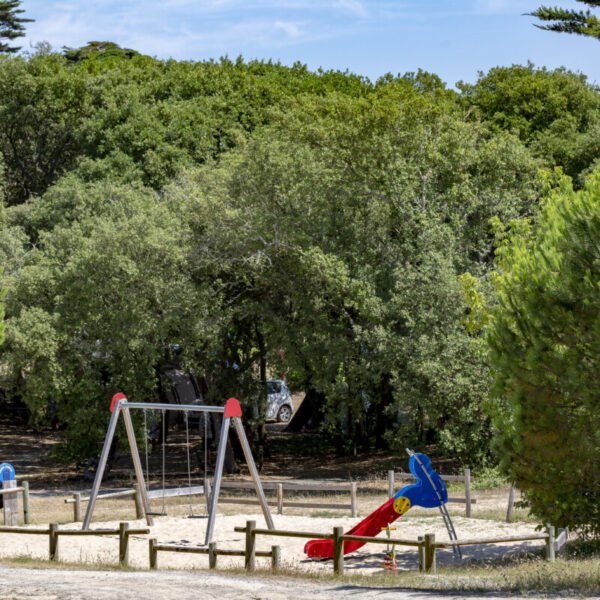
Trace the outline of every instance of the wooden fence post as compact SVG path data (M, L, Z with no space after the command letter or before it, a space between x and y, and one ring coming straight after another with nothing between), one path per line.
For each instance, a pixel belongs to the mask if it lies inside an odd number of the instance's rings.
M343 575L344 569L344 545L342 537L343 535L343 527L333 527L333 546L334 554L333 558L334 562L333 566L334 568L334 574L339 576Z
M256 544L256 536L253 531L256 527L256 521L247 521L246 524L245 557L245 567L247 571L252 572L255 570Z
M271 551L271 568L273 572L277 571L280 567L281 559L281 546L272 546Z
M546 560L550 562L555 562L555 527L548 525L546 529L547 531L548 537L546 541Z
M436 555L435 538L435 534L425 534L424 538L425 554L425 573L436 574Z
M149 541L149 567L154 570L157 569L157 551L155 547L156 545L156 539L152 537Z
M394 496L395 486L395 472L392 470L388 470L388 497L390 498Z
M58 539L59 541L58 532L58 524L54 523L49 524L49 561L58 561Z
M73 494L74 500L74 505L73 503L74 511L74 522L78 522L81 521L81 493L77 492Z
M215 542L211 542L208 546L209 568L210 570L216 569L217 563L217 546Z
M142 497L139 483L136 482L134 486L134 501L135 505L136 519L142 519L144 516L144 512L143 508Z
M129 528L129 524L125 522L121 522L119 525L119 562L120 566L128 566L129 556L129 537L128 532Z
M471 474L470 469L466 468L464 469L465 485L465 491L466 513L466 517L470 519L472 511L471 494Z
M30 524L30 508L29 485L29 481L24 481L20 484L23 488L23 508L24 524Z
M425 551L424 540L423 536L418 536L417 541L419 542L418 551L418 570L421 574L425 572Z
M351 482L351 517L356 518L357 516L357 483L355 482Z
M278 482L277 487L277 512L279 515L283 514L283 484Z
M512 484L509 491L507 511L506 518L506 522L511 522L513 517L514 504L515 488Z

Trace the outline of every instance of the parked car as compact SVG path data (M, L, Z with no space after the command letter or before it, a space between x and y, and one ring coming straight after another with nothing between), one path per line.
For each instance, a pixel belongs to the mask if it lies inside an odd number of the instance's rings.
M267 402L266 421L288 422L293 414L293 404L291 394L286 384L283 380L266 380L267 390Z

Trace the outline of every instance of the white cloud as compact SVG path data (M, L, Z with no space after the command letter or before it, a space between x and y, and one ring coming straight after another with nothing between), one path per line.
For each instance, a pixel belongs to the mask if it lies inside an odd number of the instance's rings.
M302 36L302 32L298 24L290 22L282 21L275 21L273 25L274 29L283 31L288 37L293 38L298 38Z
M533 10L538 6L544 3L537 0L475 0L474 4L474 8L476 12L484 14L503 13L508 13L521 14Z
M335 0L332 7L341 9L346 12L357 17L364 18L368 17L369 13L366 8L364 4L358 0Z

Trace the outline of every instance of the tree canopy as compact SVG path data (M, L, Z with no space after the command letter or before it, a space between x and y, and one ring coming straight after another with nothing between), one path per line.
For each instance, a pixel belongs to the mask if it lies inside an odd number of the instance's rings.
M422 72L384 77L374 83L353 74L239 59L199 62L161 61L102 42L79 50L0 59L0 152L5 168L5 209L1 216L0 255L6 299L6 340L0 355L1 386L27 403L33 424L45 422L47 401L51 397L66 428L66 457L90 457L106 424L108 400L117 387L142 400L156 397L156 367L169 343L183 344L185 363L207 379L210 402L239 394L250 416L260 422L264 395L258 380L271 370L317 399L325 433L341 451L435 443L450 458L468 465L490 461L491 426L485 408L491 380L483 339L498 223L537 217L546 179L539 175L561 165L581 186L599 159L598 134L600 106L596 89L573 73L516 66L483 73L475 84L453 91L434 74Z

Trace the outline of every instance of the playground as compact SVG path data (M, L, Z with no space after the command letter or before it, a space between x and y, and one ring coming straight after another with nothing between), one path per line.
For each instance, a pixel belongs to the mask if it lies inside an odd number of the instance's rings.
M308 485L295 481L260 477L245 435L239 404L232 398L221 408L148 406L129 402L123 394L116 394L111 405L111 419L93 484L88 492L29 491L28 483L19 484L12 466L3 466L5 500L12 499L10 521L5 508L5 527L0 529L0 557L92 565L122 564L137 569L269 569L308 574L340 573L363 575L391 572L436 572L437 566L490 562L530 554L543 554L551 561L560 545L550 533L540 533L533 522L488 518L506 507L507 489L472 498L470 470L463 476L439 476L426 455L408 450L410 474L389 472L387 481L374 476L347 483L317 480ZM137 409L185 411L186 423L189 411L219 413L222 417L217 454L211 475L192 483L188 452L188 482L166 490L164 461L168 444L162 443L162 488L149 490L148 464L144 470L130 412ZM131 451L131 485L125 489L102 489L105 468L113 437L122 415ZM238 435L246 461L246 477L223 478L223 466L226 445L233 431ZM463 482L465 498L461 497L455 483L450 497L444 480ZM22 490L23 526L19 526L19 495L8 490ZM350 504L341 495L350 492ZM186 428L186 440L189 448L189 432Z

